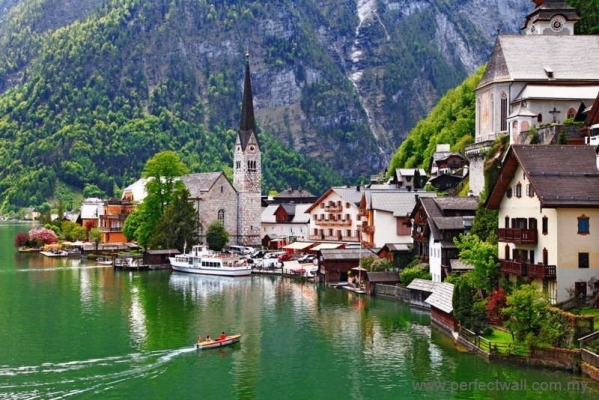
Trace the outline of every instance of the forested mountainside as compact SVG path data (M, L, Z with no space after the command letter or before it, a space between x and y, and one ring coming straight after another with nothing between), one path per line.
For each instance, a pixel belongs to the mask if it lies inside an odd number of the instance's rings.
M445 91L456 86L487 59L496 31L516 32L533 3L517 0L405 1L305 0L242 1L238 0L115 0L109 1L0 0L0 195L3 206L34 205L68 189L77 190L96 186L109 196L137 178L146 160L160 150L176 149L193 171L230 170L232 145L238 124L244 54L249 49L257 119L262 131L264 158L264 190L302 186L318 194L331 184L354 181L386 167L393 152L416 122L425 116Z

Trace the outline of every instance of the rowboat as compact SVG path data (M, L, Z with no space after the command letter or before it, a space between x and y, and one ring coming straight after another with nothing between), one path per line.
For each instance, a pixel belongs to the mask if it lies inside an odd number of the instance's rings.
M234 344L240 342L241 334L226 336L225 339L221 339L205 341L202 341L195 344L195 349L206 349L226 346Z

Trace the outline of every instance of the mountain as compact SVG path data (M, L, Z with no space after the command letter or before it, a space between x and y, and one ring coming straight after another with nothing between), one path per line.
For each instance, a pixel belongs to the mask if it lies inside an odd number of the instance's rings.
M4 207L34 205L64 191L95 187L109 195L138 177L145 161L159 150L176 149L193 171L230 170L232 139L238 124L244 54L249 49L257 120L264 133L265 191L300 185L317 193L339 181L350 182L386 168L392 155L416 122L425 117L441 96L475 71L488 57L496 31L517 32L532 4L515 0L431 0L413 1L337 0L275 0L267 2L232 0L154 0L71 1L61 0L0 0L0 108L0 199Z

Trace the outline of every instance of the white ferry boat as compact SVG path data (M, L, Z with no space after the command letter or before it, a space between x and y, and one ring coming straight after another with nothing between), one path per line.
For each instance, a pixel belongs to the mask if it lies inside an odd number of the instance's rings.
M246 260L239 257L222 254L211 251L204 245L195 245L190 252L173 257L169 257L172 270L180 272L208 275L227 276L246 276L251 274L251 267Z

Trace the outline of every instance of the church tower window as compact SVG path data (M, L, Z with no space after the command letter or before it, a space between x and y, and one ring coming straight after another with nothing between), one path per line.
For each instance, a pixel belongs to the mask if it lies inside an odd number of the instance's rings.
M503 132L507 131L507 117L508 105L507 96L505 92L502 92L501 97L501 125L500 130Z

